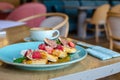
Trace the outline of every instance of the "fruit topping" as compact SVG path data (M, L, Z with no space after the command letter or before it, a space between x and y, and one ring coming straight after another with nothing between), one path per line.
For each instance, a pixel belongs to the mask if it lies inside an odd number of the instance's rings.
M63 52L63 46L59 44L58 44L56 48L54 49L62 50Z
M73 48L75 47L75 44L72 42L68 42L68 45Z
M49 46L46 46L45 49L49 54L52 54L53 48Z
M29 59L32 59L32 54L33 50L29 49L30 50L26 50L24 56Z
M62 45L67 46L68 45L68 41L65 39L61 37L57 38L59 39L62 44Z
M75 45L72 41L68 41L66 38L60 37L56 40L52 40L48 39L49 38L44 39L44 43L40 44L39 44L37 49L34 49L22 50L21 53L23 56L22 58L18 58L14 60L14 62L26 64L48 64L53 62L54 63L58 63L60 59L63 59L69 56L70 53L75 53L76 51Z
M45 48L46 44L40 44L38 47L38 49L45 50Z
M39 51L33 51L32 56L33 59L41 59L41 55Z
M44 39L44 40L46 44L53 48L57 47L57 44L55 40L51 40L47 38Z

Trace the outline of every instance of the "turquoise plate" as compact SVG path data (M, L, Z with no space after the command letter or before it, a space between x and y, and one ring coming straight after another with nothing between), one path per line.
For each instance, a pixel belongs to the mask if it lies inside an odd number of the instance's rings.
M62 63L54 64L47 64L43 65L35 64L36 65L31 64L31 65L29 64L15 63L13 61L14 58L18 58L22 56L21 53L20 55L21 50L30 49L37 49L39 44L44 43L42 42L26 42L24 43L20 43L7 46L0 49L0 60L7 64L9 64L15 66L15 67L27 70L43 70L41 71L48 70L53 70L63 68L68 66L72 64L82 60L83 59L87 56L87 53L85 49L79 46L76 46L77 51L75 51L77 52L70 55L71 59L70 61Z

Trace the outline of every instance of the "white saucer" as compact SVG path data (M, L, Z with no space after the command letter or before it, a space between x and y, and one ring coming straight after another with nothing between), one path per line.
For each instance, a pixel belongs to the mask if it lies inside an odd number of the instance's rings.
M30 37L26 37L25 39L24 37L24 41L28 42L35 41L30 38Z

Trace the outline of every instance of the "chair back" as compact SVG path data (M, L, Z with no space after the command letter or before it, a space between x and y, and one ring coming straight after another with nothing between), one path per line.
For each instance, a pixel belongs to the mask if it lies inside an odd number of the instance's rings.
M31 20L36 18L47 17L46 19L42 21L40 25L37 27L49 27L53 29L58 29L60 31L60 35L66 37L67 37L69 29L68 16L66 14L60 13L48 13L44 14L40 14L32 16L19 20L19 21L23 22Z
M107 26L109 33L110 49L114 49L112 48L114 47L118 49L120 49L120 13L116 13L110 12L108 14L107 22Z
M110 11L110 12L119 13L120 13L120 4L113 6Z
M7 20L19 21L21 19L34 15L38 14L42 14L46 13L46 8L43 4L39 3L34 3L36 2L32 3L27 3L22 5L14 10L7 18ZM38 18L30 20L26 22L26 25L30 27L38 27L41 22L46 18L44 17L40 17L42 18Z
M57 15L59 16L53 16L49 17L42 22L40 26L41 27L48 27L53 28L55 26L59 25L63 22L65 18L61 16ZM63 36L67 36L68 32L65 31L69 29L68 28L66 24L66 22L62 27L58 29L60 31L60 35Z
M115 39L119 39L120 41L120 13L115 13L109 12L108 15L107 22L109 34L109 36Z
M92 22L92 23L97 24L102 24L106 22L107 14L108 10L109 12L110 6L109 4L105 4L97 8L93 15L92 20L91 18Z

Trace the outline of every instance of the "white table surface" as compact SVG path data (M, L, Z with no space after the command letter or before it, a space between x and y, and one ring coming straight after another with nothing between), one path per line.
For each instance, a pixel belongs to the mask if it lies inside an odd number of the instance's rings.
M6 20L0 20L0 30L1 30L12 27L20 26L26 24L23 22L12 21Z

